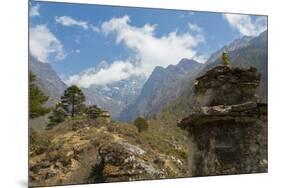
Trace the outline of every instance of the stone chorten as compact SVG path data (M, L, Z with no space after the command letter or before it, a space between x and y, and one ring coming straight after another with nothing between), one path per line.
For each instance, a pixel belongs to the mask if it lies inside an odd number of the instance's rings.
M108 111L104 110L102 110L100 115L99 116L100 120L101 119L107 123L109 123L111 121L110 117L110 113Z
M194 91L197 97L197 101L200 106L230 105L242 103L251 101L252 102L257 102L257 97L256 92L259 85L261 76L253 66L248 69L234 68L227 66L223 66L218 66L206 72L206 74L196 79L196 82L194 86Z
M181 120L178 126L188 131L189 136L191 137L195 145L193 156L194 161L192 162L193 170L193 176L201 176L227 174L254 173L261 172L267 172L267 105L263 104L257 103L256 91L260 82L260 75L254 67L246 69L238 68L233 68L227 65L220 65L206 72L206 74L196 79L194 87L194 91L197 97L197 100L200 106L200 110Z

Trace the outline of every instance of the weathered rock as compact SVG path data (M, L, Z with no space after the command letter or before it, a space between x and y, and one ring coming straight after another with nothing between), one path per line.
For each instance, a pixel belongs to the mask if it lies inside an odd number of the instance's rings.
M94 183L101 182L108 182L125 181L129 181L150 179L154 179L165 178L164 173L154 167L152 163L145 161L143 154L146 152L137 146L121 141L117 141L119 142L109 144L101 147L99 150L100 161L98 165L94 166L92 175L94 176L90 177Z
M259 85L260 75L257 73L255 68L243 69L235 68L231 68L227 66L219 66L209 70L206 74L201 77L197 78L197 82L194 88L197 95L198 101L201 106L200 110L181 120L177 125L186 130L187 130L195 145L196 149L193 154L193 176L201 176L227 174L254 173L263 172L267 172L267 105L257 103L255 94L256 89Z
M102 110L100 116L99 114L99 118L105 122L105 123L109 123L111 121L110 117L110 113L108 111Z
M228 105L237 104L246 102L250 101L257 102L256 90L259 85L260 81L260 74L258 74L256 69L252 67L248 69L233 68L226 66L218 66L208 71L208 72L204 75L196 79L196 82L194 86L194 90L197 96L197 100L200 106Z
M220 114L217 112L213 114L196 113L183 120L179 125L180 126L188 131L197 147L197 152L195 153L194 162L196 167L193 173L194 176L216 175L225 174L250 173L267 172L267 106L263 105L258 105L257 107L252 109L239 111L239 113L231 111L227 113L223 112Z
M200 112L205 115L220 115L231 114L229 113L236 115L240 113L238 112L242 112L242 114L243 114L245 110L250 110L258 107L256 102L245 102L247 103L243 103L235 105L226 105L208 106L204 106L200 108Z

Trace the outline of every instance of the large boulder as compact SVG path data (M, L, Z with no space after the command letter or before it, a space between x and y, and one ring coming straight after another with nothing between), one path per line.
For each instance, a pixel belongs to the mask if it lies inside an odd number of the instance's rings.
M124 141L119 141L114 143L110 143L106 145L101 146L99 150L99 163L94 166L93 169L92 177L90 177L91 181L95 183L104 182L113 182L142 180L153 179L165 178L165 172L158 169L152 164L145 159L145 151L139 147L135 145L130 144Z

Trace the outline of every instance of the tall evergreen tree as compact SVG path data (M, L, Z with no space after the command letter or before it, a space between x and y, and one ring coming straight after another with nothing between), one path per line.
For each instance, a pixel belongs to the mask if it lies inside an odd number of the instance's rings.
M44 115L50 111L50 108L45 107L43 106L48 100L48 96L45 96L43 92L38 88L34 82L35 82L36 78L36 76L30 72L29 73L29 117L31 118L35 118Z
M61 101L63 109L67 112L66 113L72 117L76 116L74 115L78 115L82 114L85 109L85 103L84 105L85 99L85 97L83 93L77 86L73 85L69 87L64 91L64 95L62 96L61 97Z

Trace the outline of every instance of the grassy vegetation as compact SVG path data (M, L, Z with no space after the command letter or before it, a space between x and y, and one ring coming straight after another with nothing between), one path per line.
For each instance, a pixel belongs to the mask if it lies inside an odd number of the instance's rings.
M55 176L44 182L50 185L60 181L64 183L85 183L92 169L90 164L94 164L98 154L98 148L113 142L123 141L139 147L145 151L145 155L142 156L143 160L148 161L153 164L162 166L164 165L170 178L174 177L185 176L188 160L187 139L185 131L178 128L175 123L170 123L158 119L158 117L147 121L148 126L146 130L139 132L136 126L132 123L128 123L115 121L105 122L100 119L90 120L84 115L72 117L67 117L64 122L60 123L52 129L43 131L39 133L34 131L31 133L32 141L30 145L32 149L30 156L31 167L41 169L43 174L46 171L40 166L45 165L43 161L47 164L46 169L51 172L54 167ZM65 178L62 180L57 179L63 174ZM177 160L180 160L179 164L177 164ZM40 159L38 162L38 156Z
M34 129L32 128L30 128L29 141L29 151L31 155L38 155L47 151L48 151L51 145L51 138L48 134L40 133Z
M186 143L187 138L185 132L180 129L174 124L170 124L166 122L164 122L160 120L149 120L148 122L149 126L147 131L142 132L140 135L140 139L143 145L146 145L150 147L154 150L158 152L169 156L173 156L177 157L183 161L187 161L187 147Z

